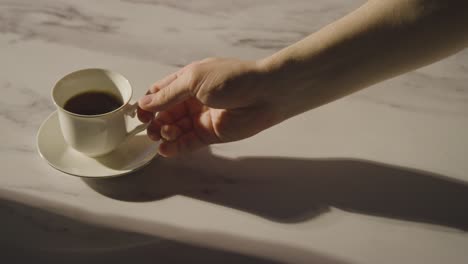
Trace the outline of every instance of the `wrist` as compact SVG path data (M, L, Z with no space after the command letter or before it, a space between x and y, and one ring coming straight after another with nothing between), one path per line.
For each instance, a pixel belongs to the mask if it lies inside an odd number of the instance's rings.
M317 87L324 87L319 84L318 74L314 73L314 68L308 65L303 61L297 60L292 57L287 55L287 52L281 51L268 57L258 60L256 64L261 77L259 83L264 102L272 107L283 120L306 111L314 107L314 97Z

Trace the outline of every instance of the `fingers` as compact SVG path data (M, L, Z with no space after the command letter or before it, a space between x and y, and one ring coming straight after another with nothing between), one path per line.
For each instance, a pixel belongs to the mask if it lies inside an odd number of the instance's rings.
M159 112L152 122L148 125L147 129L147 133L150 138L154 140L158 140L161 139L162 135L161 131L164 125L169 125L174 124L178 126L182 132L187 132L191 127L191 120L187 117L180 116L176 115L182 110L178 110L174 113L172 108L171 111L167 111ZM181 120L176 121L180 118ZM168 140L170 139L165 139Z
M192 123L190 119L186 117L172 124L165 124L156 119L151 122L148 128L148 136L153 140L158 140L162 139L163 141L160 145L159 152L162 156L167 157L171 157L191 152L206 145L202 141L194 132L192 129Z
M146 123L151 121L154 117L154 113L141 109L139 105L137 108L137 116L139 120L143 123ZM157 86L153 85L146 93L145 96L153 92L151 91L157 91Z
M195 62L187 66L157 82L150 88L147 94L138 101L139 108L138 115L142 122L146 122L151 121L147 129L148 136L153 140L162 140L159 149L159 153L163 156L170 157L192 151L206 145L200 137L195 133L192 119L189 114L196 110L196 113L199 113L202 105L194 104L190 99L192 92L190 85L193 81L193 72L185 73L188 71L192 71L195 64L199 64L200 62ZM205 59L203 62L208 62L215 59ZM154 116L157 111L159 115ZM197 106L191 108L188 106Z
M145 96L140 99L138 103L139 107L144 111L139 111L139 118L146 121L149 115L143 112L153 112L153 113L167 109L169 107L182 101L190 96L190 87L188 78L183 78L185 77L184 73L189 69L193 68L194 65L201 63L202 62L196 61L183 67L176 72L167 76L153 84L148 91ZM203 61L209 61L213 60L212 58L208 58Z
M148 126L148 128L149 132L154 133L160 134L160 132L161 128L165 125L169 125L173 124L177 126L181 131L185 133L191 130L193 126L192 125L192 120L188 117L184 117L178 121L174 122L172 116L170 115L166 112L162 112L158 114L158 115Z
M175 141L170 141L162 142L159 147L159 154L165 157L172 157L178 155L182 155L196 150L206 145L200 140L200 139L194 132L190 132L183 135Z
M160 121L163 120L168 122L169 115L163 115L163 116L153 120L147 128L148 135L153 141L162 140L162 141L159 147L159 154L165 157L172 157L188 153L198 149L206 145L194 131L192 121L189 117L185 117L173 123L169 124Z
M160 90L168 85L176 79L178 72L171 74L153 84L150 88L146 94L147 95L158 92ZM154 117L154 113L144 110L139 106L137 109L137 115L140 121L144 123L150 122Z
M178 72L175 73L171 74L153 84L149 90L149 93L155 93L162 89L174 81L177 77Z
M185 133L189 131L193 128L192 124L192 120L188 117L186 117L176 122L177 126L181 129L181 131Z
M162 138L167 141L173 141L177 139L182 135L182 131L178 126L174 125L163 125L161 128L160 133Z
M177 78L165 88L161 89L155 93L147 95L140 99L138 103L140 108L146 111L152 112L156 112L165 110L174 105L181 102L185 99L189 97L191 92L186 82L183 78Z
M175 122L174 123L172 117L165 112L161 112L148 126L147 129L147 133L150 138L157 141L162 138L166 140L175 140L181 134L189 132L193 128L191 119L189 117L185 117ZM177 127L177 130L180 130L180 133L177 131L175 136L164 137L163 131L168 124L170 128L172 124ZM170 130L169 133L173 133Z
M155 118L155 120L156 120L164 124L170 124L174 122L175 120L171 114L167 111L162 111L164 112L159 112Z
M161 139L161 134L160 132L163 125L160 121L156 120L152 120L150 124L148 125L147 130L147 134L150 139L154 141L157 141Z
M142 109L138 107L137 110L137 115L139 120L143 123L147 123L151 121L154 117L154 113L143 110Z

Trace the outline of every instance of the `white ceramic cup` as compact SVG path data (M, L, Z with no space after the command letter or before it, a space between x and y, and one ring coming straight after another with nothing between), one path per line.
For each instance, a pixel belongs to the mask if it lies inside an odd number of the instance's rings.
M133 128L128 128L129 118L134 118L136 114L137 104L131 104L130 101L132 97L132 87L127 79L118 73L103 69L85 69L68 74L57 82L52 91L52 97L58 111L59 122L64 139L74 149L91 157L97 157L111 152L127 139L146 129L147 124L141 124ZM71 98L76 95L90 91L97 92L106 92L122 99L123 103L119 108L107 113L96 115L82 115L70 112L64 109L65 103Z

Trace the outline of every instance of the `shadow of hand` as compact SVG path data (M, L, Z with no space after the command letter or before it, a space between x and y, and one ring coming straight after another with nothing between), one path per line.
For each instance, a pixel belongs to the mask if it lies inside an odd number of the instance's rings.
M118 178L106 179L87 179L83 180L92 188L103 195L119 200L134 201L151 201L178 194L249 212L277 222L299 222L309 219L334 207L344 210L391 218L436 224L464 230L468 230L468 187L466 183L456 181L440 175L363 160L351 159L301 159L270 157L252 157L232 160L212 155L208 149L183 158L171 159L156 159L141 171Z

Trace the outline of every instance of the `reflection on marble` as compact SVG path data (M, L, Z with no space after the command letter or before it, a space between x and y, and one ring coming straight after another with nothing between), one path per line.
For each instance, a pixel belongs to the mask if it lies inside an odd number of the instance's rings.
M143 202L111 199L95 191L110 190L114 183L94 185L53 170L36 153L35 136L40 124L54 110L49 91L58 79L69 72L86 67L110 68L124 74L132 83L136 96L142 95L151 83L191 61L213 56L221 56L254 59L266 56L302 38L359 6L364 0L227 1L117 0L0 0L0 168L0 199L7 201L0 204L0 212L13 227L1 229L0 246L34 248L38 243L57 242L49 248L56 248L65 237L42 234L43 241L24 239L24 230L44 225L53 232L60 233L63 229L62 223L71 221L84 230L75 240L82 244L96 236L114 234L128 244L155 238L184 242L169 242L170 254L156 247L123 253L122 258L139 254L149 257L173 257L177 249L211 261L226 257L254 263L264 263L268 260L292 263L310 263L312 259L324 263L465 263L468 240L463 205L458 198L466 196L465 184L468 180L468 50L439 62L374 86L338 101L291 119L248 140L213 147L213 153L223 161L210 163L202 159L166 161L163 165L156 163L140 177L152 180L142 188L144 192L164 194L158 199ZM369 165L337 163L330 167L312 161L329 157L364 160L421 170L428 173L399 172L396 178L391 177L395 171ZM42 214L40 221L27 213L10 215L11 208L25 212L45 209L58 215ZM289 216L303 216L300 221L279 221L278 209ZM128 190L139 191L138 180L129 178ZM393 201L378 194L392 192ZM221 249L222 253L212 249L201 250L198 246ZM273 183L263 188L270 176ZM423 207L425 199L434 202ZM291 182L281 177L290 174ZM433 178L432 172L445 178ZM197 244L194 249L184 243ZM314 213L308 216L306 206ZM337 187L327 192L330 185ZM308 170L298 171L298 166ZM61 215L69 220L59 220Z

